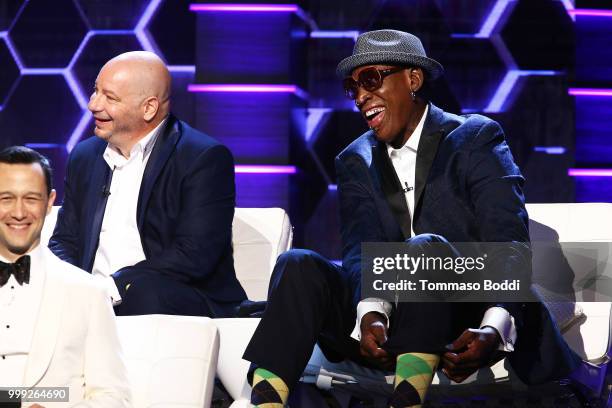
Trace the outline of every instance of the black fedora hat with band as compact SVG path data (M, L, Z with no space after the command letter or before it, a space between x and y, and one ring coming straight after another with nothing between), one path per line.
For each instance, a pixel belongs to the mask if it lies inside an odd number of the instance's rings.
M358 38L354 47L352 55L342 60L338 65L336 71L337 75L342 78L350 76L353 70L361 66L379 64L419 67L426 71L426 79L433 80L443 74L444 70L441 64L435 60L428 57L419 38L410 33L394 30L378 30L362 33Z

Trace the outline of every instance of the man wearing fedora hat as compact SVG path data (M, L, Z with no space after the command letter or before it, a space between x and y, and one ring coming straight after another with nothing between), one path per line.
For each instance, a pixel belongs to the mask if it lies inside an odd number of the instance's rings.
M393 30L379 30L360 34L352 54L340 62L337 68L347 96L354 100L370 129L341 152L336 159L343 245L343 263L341 268L309 250L291 250L280 257L273 273L266 311L243 357L254 363L252 403L257 406L276 407L286 402L289 389L297 383L317 341L329 359L351 359L361 363L396 367L395 390L389 402L392 407L420 406L437 366L452 380L460 382L477 370L506 355L517 374L526 384L539 383L568 374L579 362L562 339L546 308L540 303L391 303L378 299L363 299L361 291L361 242L405 242L408 248L424 250L432 243L450 246L449 242L503 242L511 244L494 255L493 264L500 273L521 275L530 270L531 260L527 215L522 192L523 178L513 159L499 124L481 115L458 116L444 112L420 96L424 84L443 74L442 65L427 56L420 40L412 34ZM356 320L359 326L359 342L349 337Z

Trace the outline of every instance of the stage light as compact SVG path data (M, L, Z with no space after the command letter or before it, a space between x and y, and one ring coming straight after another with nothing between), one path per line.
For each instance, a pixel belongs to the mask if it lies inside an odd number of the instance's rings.
M608 97L612 97L612 89L608 89L600 88L599 89L593 88L569 88L568 95L577 96L587 96Z
M548 154L553 155L557 155L564 154L568 151L565 147L557 146L538 146L534 147L534 152L539 152Z
M313 38L333 39L344 38L350 38L356 41L359 35L359 31L328 31L319 30L310 32L310 37Z
M568 171L568 175L574 177L612 177L612 169L597 169L575 168L569 168Z
M235 165L235 173L238 174L294 174L298 172L295 166L271 165Z
M292 93L303 99L307 99L308 95L305 91L294 85L285 85L241 84L188 84L188 91L197 93L200 92L217 92L258 93Z
M195 73L196 69L197 68L193 65L169 65L168 68L169 72L174 73Z
M236 12L296 12L300 9L297 5L291 4L280 5L272 4L190 4L189 9L190 11L199 12L213 11Z
M612 10L592 9L574 9L572 10L568 10L568 13L572 16L580 16L601 17L612 17Z

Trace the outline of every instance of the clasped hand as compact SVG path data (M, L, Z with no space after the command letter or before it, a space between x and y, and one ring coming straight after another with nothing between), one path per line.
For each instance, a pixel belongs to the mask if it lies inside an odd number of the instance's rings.
M495 329L488 327L481 329L467 329L454 341L446 346L447 350L442 356L440 366L444 374L453 381L461 382L479 369L503 358L504 353L497 350L500 343L500 337ZM376 312L369 312L363 316L360 326L361 333L360 348L360 354L373 364L385 370L392 370L395 357L391 355L381 347L387 340L387 322L384 316Z
M360 325L361 334L360 345L360 352L362 356L372 364L381 368L389 371L393 370L394 359L390 354L380 347L387 341L387 322L385 316L376 312L369 312L362 317Z
M501 359L506 354L498 350L501 340L497 331L490 327L485 327L481 329L467 329L454 341L446 347L448 351L443 354L441 362L442 371L450 380L460 383L483 366L488 366Z

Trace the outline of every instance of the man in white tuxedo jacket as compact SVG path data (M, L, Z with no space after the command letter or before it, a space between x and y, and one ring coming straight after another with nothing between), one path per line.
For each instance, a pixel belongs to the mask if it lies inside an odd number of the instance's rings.
M56 194L52 188L50 167L46 158L33 150L23 147L10 147L0 152L0 390L16 387L68 387L69 402L22 401L21 407L67 407L114 408L131 406L128 384L112 306L104 288L98 285L89 274L59 259L48 248L39 246L41 230L47 213L51 210ZM17 404L4 406L21 406Z

